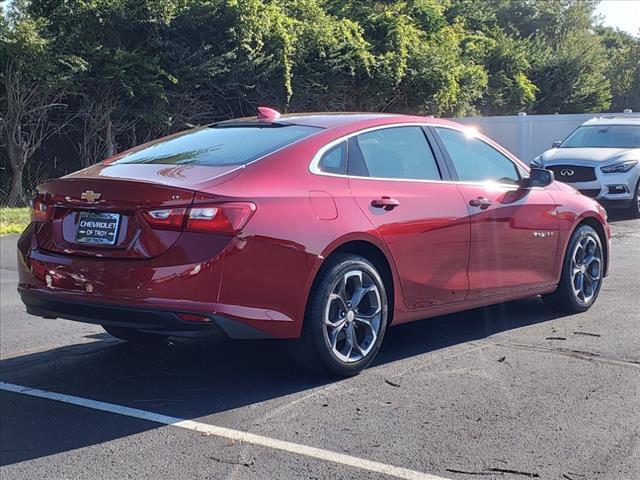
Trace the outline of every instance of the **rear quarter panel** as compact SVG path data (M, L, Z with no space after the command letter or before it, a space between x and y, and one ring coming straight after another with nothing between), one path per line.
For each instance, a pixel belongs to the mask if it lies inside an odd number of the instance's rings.
M216 197L252 201L257 205L256 212L238 237L223 255L223 276L217 303L240 305L272 312L273 320L280 320L281 324L270 327L270 332L281 337L297 337L300 332L309 293L316 275L328 255L342 244L354 240L363 240L374 244L389 257L386 247L357 205L350 191L347 177L315 175L308 171L308 165L319 148L336 136L324 137L295 145L247 167L246 171L228 183L212 187L209 193ZM260 329L260 319L248 324ZM196 202L206 201L206 195L200 195ZM396 277L394 267L391 263L395 283Z

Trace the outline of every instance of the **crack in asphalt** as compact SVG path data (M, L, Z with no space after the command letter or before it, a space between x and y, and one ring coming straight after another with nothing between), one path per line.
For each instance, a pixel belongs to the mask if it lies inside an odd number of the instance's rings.
M481 340L476 342L497 347L512 348L541 353L551 353L581 360L633 368L640 369L640 360L631 360L620 358L605 356L597 353L573 349L558 347L548 347L537 345L505 341L497 341Z

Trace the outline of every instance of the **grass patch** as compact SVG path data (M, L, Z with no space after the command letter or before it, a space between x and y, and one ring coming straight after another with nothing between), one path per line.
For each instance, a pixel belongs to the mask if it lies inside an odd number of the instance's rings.
M12 208L0 207L0 235L17 233L21 233L31 221L31 214L29 208Z

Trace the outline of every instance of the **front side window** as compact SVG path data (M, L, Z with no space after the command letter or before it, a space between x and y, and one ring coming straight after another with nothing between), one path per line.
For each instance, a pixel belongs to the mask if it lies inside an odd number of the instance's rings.
M189 131L133 152L114 162L114 164L149 164L198 165L210 166L243 165L275 151L319 131L316 127L280 124L269 124L265 125L244 125L240 126L216 125Z
M520 178L516 165L504 155L488 144L476 137L468 135L460 131L448 128L436 127L435 129L440 137L458 175L460 181L473 182L481 182L492 181L506 183L516 183Z
M356 142L358 152L354 152L352 165L352 156L350 151L350 173L354 175L394 179L435 180L440 180L441 176L433 153L421 127L397 127L381 129L361 134L356 137Z
M640 148L640 126L628 125L593 125L589 126L582 126L578 128L563 141L559 148Z

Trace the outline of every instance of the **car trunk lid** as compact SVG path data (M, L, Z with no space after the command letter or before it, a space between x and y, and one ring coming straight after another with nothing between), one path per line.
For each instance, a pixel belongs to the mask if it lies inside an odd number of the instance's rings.
M43 202L48 210L47 220L37 227L38 246L46 250L70 255L91 256L126 259L140 259L157 257L171 247L181 235L181 231L152 227L145 219L143 213L151 210L187 207L191 204L199 187L205 184L212 185L226 180L239 173L238 167L207 167L152 165L104 165L100 164L59 179L46 182L38 187L38 200ZM99 232L104 235L103 240L98 237Z

